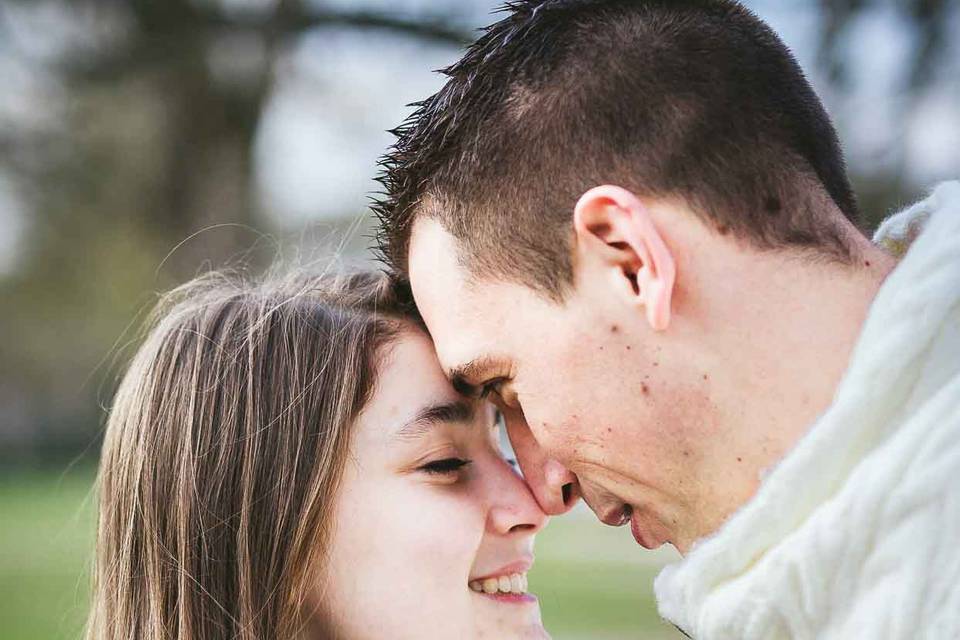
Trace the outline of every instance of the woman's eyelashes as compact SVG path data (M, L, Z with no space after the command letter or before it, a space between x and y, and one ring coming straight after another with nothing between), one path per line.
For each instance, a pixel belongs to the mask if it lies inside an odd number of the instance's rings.
M453 457L430 462L423 465L418 469L429 474L438 475L452 475L457 473L469 465L473 461L465 459Z

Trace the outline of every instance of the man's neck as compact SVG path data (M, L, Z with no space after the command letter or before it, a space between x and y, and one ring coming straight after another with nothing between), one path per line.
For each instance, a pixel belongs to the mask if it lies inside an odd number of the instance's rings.
M817 261L810 257L773 252L743 257L734 264L727 262L727 292L719 282L710 301L712 341L717 346L712 365L719 424L729 437L716 440L715 465L704 482L703 504L699 510L705 520L696 526L704 533L715 530L734 511L750 499L760 485L763 474L787 454L829 406L847 366L874 297L895 263L889 256L864 240L857 264L845 265Z

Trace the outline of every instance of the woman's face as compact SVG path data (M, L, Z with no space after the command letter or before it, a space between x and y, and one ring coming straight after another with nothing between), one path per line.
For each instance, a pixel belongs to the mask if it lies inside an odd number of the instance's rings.
M526 592L526 573L533 561L533 539L547 519L520 477L499 450L495 412L487 403L463 399L452 388L441 371L430 340L419 331L408 330L387 349L374 394L354 428L352 446L333 515L334 528L321 598L339 636L351 640L394 638L549 638L542 626L537 599Z

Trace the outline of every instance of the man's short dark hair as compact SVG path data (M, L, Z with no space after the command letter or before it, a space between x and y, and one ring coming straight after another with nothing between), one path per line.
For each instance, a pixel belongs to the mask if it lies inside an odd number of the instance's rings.
M720 233L729 233L761 249L795 247L842 260L850 259L849 242L835 216L823 214L831 199L849 220L858 223L858 212L835 131L828 116L791 53L770 28L739 3L726 0L520 0L506 6L507 17L489 27L458 62L443 71L450 78L439 92L422 102L406 122L394 131L398 141L382 161L384 196L374 208L381 221L379 247L384 259L402 275L406 272L410 231L416 216L435 217L458 241L460 258L472 274L511 278L560 300L572 280L572 213L579 196L593 186L611 182L643 196L679 198Z

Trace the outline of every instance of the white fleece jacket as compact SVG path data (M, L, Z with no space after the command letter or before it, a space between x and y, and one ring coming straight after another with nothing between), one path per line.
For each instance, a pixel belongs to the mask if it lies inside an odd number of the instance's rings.
M928 199L889 219L874 240L894 251L910 248L881 288L872 305L848 367L833 402L794 449L767 476L755 496L714 535L699 542L683 560L664 569L654 584L661 614L697 640L841 639L846 640L960 640L960 181L941 184Z

